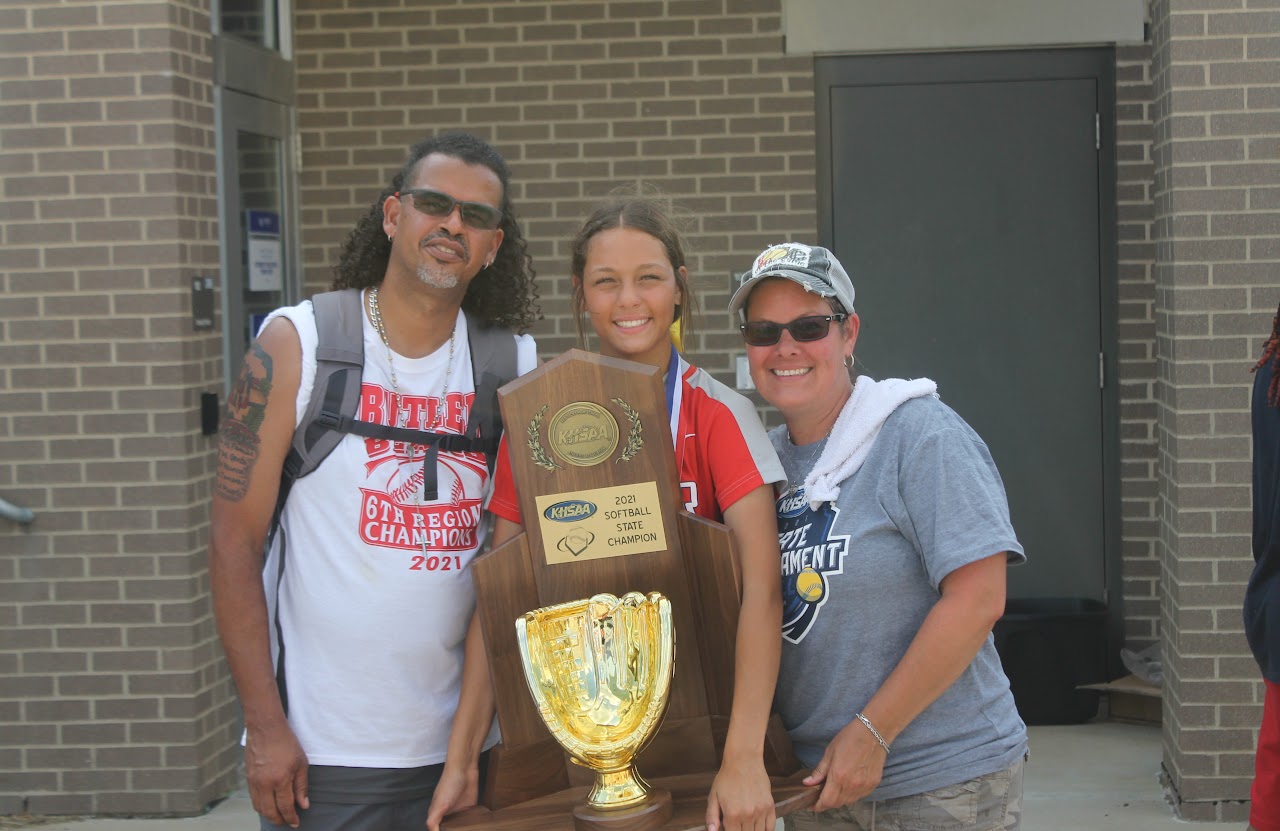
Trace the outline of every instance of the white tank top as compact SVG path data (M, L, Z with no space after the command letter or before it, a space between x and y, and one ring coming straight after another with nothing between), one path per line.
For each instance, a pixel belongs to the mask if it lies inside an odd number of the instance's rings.
M422 448L347 435L313 473L295 482L264 572L272 630L273 661L283 646L288 718L311 764L362 767L413 767L443 762L459 694L465 636L475 600L468 565L483 542L482 503L491 482L482 454L440 452L437 465L438 499L429 503L422 499ZM465 316L459 311L451 367L449 344L418 360L392 354L398 391L393 390L385 346L365 316L363 325L365 362L358 419L387 425L398 411L398 427L462 434L467 423L474 392ZM317 332L310 301L271 313L289 320L299 333L304 357L294 426L306 410L314 385ZM531 337L518 337L517 368L522 374L536 366L536 348ZM496 722L484 746L499 740Z

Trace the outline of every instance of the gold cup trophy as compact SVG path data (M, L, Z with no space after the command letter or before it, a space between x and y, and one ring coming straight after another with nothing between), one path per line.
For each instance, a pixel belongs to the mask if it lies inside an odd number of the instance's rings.
M574 814L585 826L593 817L651 804L657 813L651 820L662 823L671 817L670 793L654 792L635 769L634 759L656 733L666 711L674 668L675 639L670 601L655 591L647 597L636 591L619 598L608 593L530 611L516 621L517 638L526 680L543 722L574 762L595 772L595 781L585 805L576 807Z

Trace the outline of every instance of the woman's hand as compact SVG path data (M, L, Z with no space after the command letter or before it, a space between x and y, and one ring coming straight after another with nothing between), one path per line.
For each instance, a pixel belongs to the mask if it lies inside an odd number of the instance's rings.
M855 719L839 732L828 746L822 758L810 775L803 780L803 784L809 786L825 783L812 811L820 812L852 803L870 794L881 781L886 754L883 749L865 726Z
M1007 553L1001 552L957 568L942 579L940 600L930 610L904 655L877 692L862 710L879 731L890 745L907 725L934 701L960 676L974 659L1004 608ZM812 774L803 781L807 785L825 783L814 811L822 811L851 803L870 794L882 779L886 753L869 730L856 717L834 737Z
M429 831L438 831L441 822L445 816L477 804L479 789L479 760L483 744L493 722L494 698L484 649L482 627L478 610L472 614L466 637L459 704L454 717L443 770L430 804L426 824Z
M715 779L708 797L706 824L708 831L773 831L776 821L770 781L761 759L741 760L726 758Z
M426 826L429 831L439 831L442 820L448 815L476 805L478 801L479 785L479 774L477 765L464 769L451 768L447 763L433 794L426 821Z

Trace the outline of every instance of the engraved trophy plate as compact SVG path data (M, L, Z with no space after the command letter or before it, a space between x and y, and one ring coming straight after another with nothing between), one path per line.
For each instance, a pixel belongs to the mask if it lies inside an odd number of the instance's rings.
M562 563L646 553L665 550L668 544L656 483L642 482L630 485L537 496L538 524L547 563Z

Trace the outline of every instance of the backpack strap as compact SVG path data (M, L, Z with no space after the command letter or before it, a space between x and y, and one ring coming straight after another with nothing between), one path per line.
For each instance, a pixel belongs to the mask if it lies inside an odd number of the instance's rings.
M291 451L299 460L295 478L306 475L315 469L341 441L343 435L333 432L325 413L354 413L358 405L363 369L363 313L359 289L347 289L316 295L312 300L316 316L318 340L315 356L317 367L313 392L306 412L295 435Z
M295 481L316 469L342 439L343 434L333 430L322 416L325 412L354 413L358 405L363 368L363 311L358 288L318 294L312 298L318 337L316 352L316 374L309 403L295 432L291 447L284 462L276 506L268 538L268 543L278 527L285 502Z
M283 533L280 524L283 509L295 480L315 469L341 440L343 434L334 432L322 423L321 414L327 410L342 410L349 405L353 411L358 403L363 369L363 310L358 289L316 294L312 299L318 335L316 354L317 368L311 398L295 433L283 466L278 494L266 542L268 552L277 533ZM284 668L286 644L278 615L273 623L277 650L276 679L283 709L288 713L288 692ZM283 579L288 540L282 539L275 577L276 585Z
M509 329L492 324L466 312L475 393L465 435L483 446L479 451L485 453L487 465L491 476L496 462L497 449L503 428L497 394L499 388L517 377L518 372L516 343L514 335Z
M363 313L359 290L351 289L315 295L312 299L318 332L316 376L311 399L296 432L283 468L281 484L271 528L273 535L293 482L315 470L346 434L425 446L423 496L427 502L438 500L437 463L439 451L483 453L492 474L502 431L501 413L497 403L497 389L517 376L517 355L514 335L506 328L495 326L466 312L475 393L468 425L462 435L433 433L366 422L356 418L363 368Z

